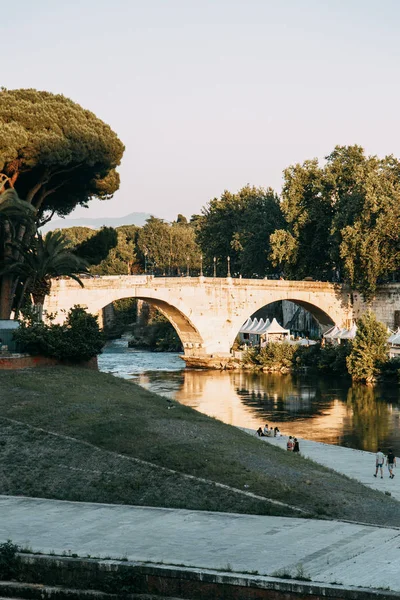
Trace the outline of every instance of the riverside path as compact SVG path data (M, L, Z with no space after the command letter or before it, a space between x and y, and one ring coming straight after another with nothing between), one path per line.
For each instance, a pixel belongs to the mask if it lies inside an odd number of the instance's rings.
M10 539L15 543L39 552L61 554L67 552L85 556L124 558L133 561L160 563L167 565L241 573L258 572L258 578L275 578L284 573L295 577L300 570L311 579L310 585L335 584L353 589L361 588L390 591L400 598L400 529L347 522L262 516L173 509L71 502L20 497L0 496L0 542ZM400 500L400 474L390 481L386 472L383 480L374 479L374 454L366 452L299 439L302 454L382 492L390 492L395 499ZM287 437L280 438L258 438L263 442L285 447ZM390 597L382 591L381 598ZM246 430L250 435L255 435L254 431Z

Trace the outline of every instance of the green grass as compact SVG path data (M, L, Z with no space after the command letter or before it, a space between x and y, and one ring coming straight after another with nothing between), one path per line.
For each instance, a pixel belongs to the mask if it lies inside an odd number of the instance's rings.
M0 493L73 500L292 516L300 516L294 510L272 504L269 500L279 501L301 509L312 516L340 518L380 524L400 526L400 504L388 497L299 456L295 456L260 441L234 428L179 404L171 411L165 399L149 392L132 383L86 369L60 368L0 372ZM214 484L220 483L236 489L224 489ZM243 492L250 492L262 498L252 498ZM191 479L184 475L191 475L198 479Z

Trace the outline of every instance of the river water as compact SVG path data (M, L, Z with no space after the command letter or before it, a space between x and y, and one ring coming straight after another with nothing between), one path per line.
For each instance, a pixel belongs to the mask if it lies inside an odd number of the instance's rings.
M127 339L122 338L108 343L99 360L99 369L132 380L145 388L189 406L229 424L256 429L266 423L280 428L282 432L303 438L375 452L379 445L385 452L390 446L400 457L400 386L382 385L371 387L351 384L348 380L315 375L284 375L242 372L191 370L184 368L184 363L176 353L154 353L134 350L127 347Z

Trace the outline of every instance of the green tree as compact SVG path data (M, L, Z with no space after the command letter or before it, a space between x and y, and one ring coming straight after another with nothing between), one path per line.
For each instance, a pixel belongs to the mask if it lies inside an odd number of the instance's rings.
M353 380L363 382L373 382L379 372L380 365L387 361L387 331L385 326L376 319L375 315L371 312L367 312L358 322L356 336L353 342L351 352L346 361L349 374L352 376Z
M36 223L39 227L49 221L55 213L61 216L67 215L78 205L86 206L92 198L109 199L119 187L119 177L116 169L122 158L124 147L114 132L93 114L63 96L34 90L6 90L0 90L0 194L9 189L15 189L21 199L34 210ZM0 318L9 319L13 298L18 281L8 272L0 280ZM28 232L25 224L20 222L15 235L16 240L28 247L32 233ZM3 251L0 261L5 259Z
M377 167L365 174L360 185L363 189L363 204L362 208L352 221L341 230L340 256L346 273L351 284L361 292L366 300L370 300L375 294L378 283L399 269L400 265L400 186L398 174L392 171L385 160Z
M374 156L367 157L361 146L337 146L326 159L326 164L321 168L315 159L286 169L282 197L282 207L287 227L275 231L271 237L271 257L275 265L280 265L290 278L302 278L308 275L318 279L331 279L334 273L347 280L362 293L367 301L374 295L377 284L399 269L400 261L400 162L391 155L381 160Z
M118 235L116 229L109 227L102 227L101 229L78 245L74 250L75 255L85 260L89 265L96 265L105 259L106 259L110 251L118 245Z
M168 268L170 254L172 250L172 239L170 235L170 226L163 220L152 216L146 220L146 224L140 229L138 236L137 245L143 259L147 264L148 270L161 272L165 272Z
M0 92L0 172L8 178L8 184L16 190L20 197L34 206L38 220L47 221L50 215L55 213L61 216L67 215L78 205L86 205L91 198L109 199L119 187L119 178L116 168L120 162L125 148L111 128L89 111L63 96L29 89L4 90Z
M142 260L142 265L146 259L147 269L160 274L166 274L171 275L185 273L188 265L190 269L194 268L198 271L200 264L200 257L201 251L196 241L195 235L195 231L192 225L188 224L181 220L170 224L162 220L151 216L146 223L139 231L137 239L137 244Z
M332 208L331 197L324 185L324 174L316 159L289 167L284 172L284 181L281 206L286 222L286 228L277 229L271 236L271 258L274 264L284 270L286 276L293 278L303 278L307 276L312 276L318 279L325 279L332 270L330 239L330 232L332 221Z
M282 216L278 198L273 190L246 186L235 194L225 191L220 198L213 199L203 208L201 216L191 217L196 229L198 242L208 265L213 265L213 258L217 257L218 275L226 276L227 257L230 257L231 269L232 273L240 273L245 276L251 277L255 275L262 276L271 271L272 267L269 257L270 251L270 236L277 228L282 227L284 222Z
M77 227L66 228L53 230L56 231L60 231L63 235L69 249L74 250L78 246L96 234L96 230L88 227L75 226Z
M106 257L101 262L90 267L90 273L98 275L129 275L133 274L139 270L139 266L136 257L136 247L134 241L125 233L126 229L124 228L119 228L114 231L117 237L117 242L115 246L110 249Z
M21 249L21 256L19 260L10 259L5 262L1 275L12 274L16 276L20 283L19 298L15 313L18 313L26 293L31 296L39 320L42 319L43 306L46 295L50 295L51 287L51 279L56 277L67 276L75 280L83 287L83 284L78 274L87 272L87 263L82 259L74 255L67 249L65 240L60 232L48 232L44 238L40 233L32 239L29 247Z
M201 251L196 241L196 234L192 225L188 224L182 220L171 224L170 229L170 239L171 239L168 269L168 274L172 275L175 274L179 275L186 272L189 265L189 274L193 268L197 271L200 267L200 259Z

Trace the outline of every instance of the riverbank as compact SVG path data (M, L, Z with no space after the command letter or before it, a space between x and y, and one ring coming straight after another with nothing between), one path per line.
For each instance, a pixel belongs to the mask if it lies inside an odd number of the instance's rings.
M372 489L378 490L400 501L400 470L397 478L397 469L394 469L395 476L393 480L389 478L388 470L385 464L383 479L372 476L375 472L376 457L375 453L312 441L306 439L298 438L300 447L300 452L303 457L310 459L324 466L353 479ZM287 436L280 437L263 437L257 438L261 441L279 448L286 451ZM250 429L241 429L250 435L254 437L254 431ZM384 452L388 450L383 448Z
M72 500L224 511L229 512L291 516L303 515L354 520L384 525L400 525L400 504L388 497L310 461L265 444L233 427L149 392L134 384L105 374L76 369L60 368L0 373L1 444L0 465L0 493Z

